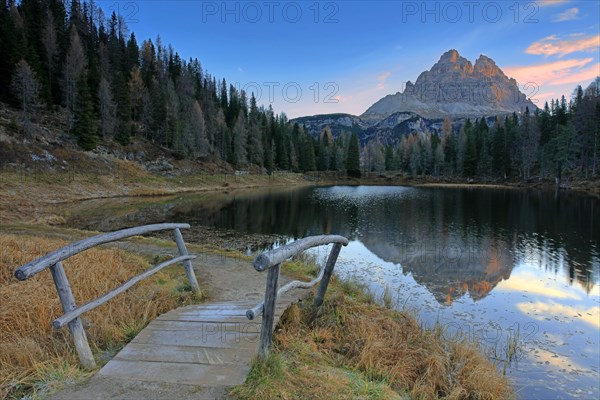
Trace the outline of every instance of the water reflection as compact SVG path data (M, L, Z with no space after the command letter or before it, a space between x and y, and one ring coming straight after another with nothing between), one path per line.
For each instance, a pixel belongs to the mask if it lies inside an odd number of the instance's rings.
M325 233L337 233L361 242L382 260L402 265L404 273L410 273L418 283L428 288L440 303L449 303L468 292L474 300L481 300L500 282L509 278L515 265L522 263L536 265L547 273L564 276L569 282L578 284L588 293L600 283L600 263L597 248L600 242L600 208L598 199L569 193L554 194L539 191L348 186L305 188L297 190L244 191L146 199L96 200L68 208L69 224L73 226L106 231L142 224L170 221L187 221L194 227L200 226L256 234L277 234L292 238Z
M336 272L362 280L376 293L381 294L385 288L390 289L397 307L414 309L425 323L442 322L448 329L448 334L465 335L485 345L494 359L503 362L502 350L515 335L523 352L517 364L511 364L507 372L517 384L520 398L599 398L600 394L598 380L600 357L600 199L582 195L520 190L381 187L338 187L306 188L295 190L243 191L147 199L127 199L86 202L70 207L65 213L71 226L105 231L148 223L174 221L191 223L192 230L209 229L256 234L276 235L283 240L317 234L334 233L350 237L351 243L341 252ZM273 244L273 238L252 249Z

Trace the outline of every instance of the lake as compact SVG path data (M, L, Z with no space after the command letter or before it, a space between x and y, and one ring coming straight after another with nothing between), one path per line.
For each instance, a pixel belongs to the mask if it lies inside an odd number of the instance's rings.
M361 281L380 300L386 290L391 295L396 308L414 311L425 325L443 324L446 337L453 340L470 339L479 342L516 385L519 398L600 398L600 199L573 193L509 189L356 186L333 186L197 194L165 198L97 200L79 203L65 211L70 226L104 231L155 222L186 222L192 225L191 232L184 232L187 241L201 240L208 235L221 238L224 244L254 252L300 237L328 233L344 235L352 241L341 252L336 271L340 276ZM248 235L259 238L245 245L234 239ZM319 259L329 253L326 247L314 251Z

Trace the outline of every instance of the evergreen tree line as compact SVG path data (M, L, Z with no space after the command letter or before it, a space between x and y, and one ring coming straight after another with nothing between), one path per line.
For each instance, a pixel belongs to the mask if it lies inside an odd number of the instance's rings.
M163 45L160 39L143 41L140 47L134 33L129 34L124 19L114 12L108 19L94 2L71 1L67 10L66 1L56 0L0 0L0 101L11 103L22 110L21 121L25 135L31 134L36 112L44 106L51 110L61 106L65 110L67 130L77 137L78 144L85 150L93 150L100 141L117 141L125 146L137 138L144 138L172 150L181 158L223 160L241 169L251 164L271 170L311 171L331 168L344 171L351 137L345 134L334 142L331 137L323 139L314 138L297 124L290 124L285 114L276 115L271 108L258 107L255 97L206 73L197 59L183 60L172 47Z
M413 133L403 137L396 144L384 146L378 139L368 143L363 150L363 169L367 171L402 171L414 176L423 175L455 177L519 179L528 180L532 177L555 178L559 180L566 174L573 175L588 179L597 176L600 168L600 78L596 78L585 91L580 85L574 90L573 97L568 103L564 96L559 100L555 100L532 113L528 109L521 115L514 114L503 117L496 117L491 126L486 118L466 121L458 132L454 132L450 119L446 118L440 132Z
M69 1L54 0L0 0L0 100L21 108L21 124L25 135L31 135L33 120L41 107L65 109L67 129L85 150L93 150L100 141L116 141L125 145L140 137L173 150L181 158L223 160L241 169L253 164L268 170L313 171L344 171L353 176L360 176L361 171L402 171L415 175L520 178L527 180L534 175L561 178L564 173L576 173L587 178L598 175L600 149L600 83L598 79L585 90L578 86L570 103L564 97L534 112L497 118L490 127L485 119L467 120L457 133L453 131L451 121L446 119L440 132L411 133L394 144L385 146L376 139L361 148L356 134L342 133L335 139L328 128L314 138L301 126L289 122L285 114L276 115L271 108L258 107L254 96L227 84L225 79L218 80L202 69L199 59L182 60L173 47L163 45L160 39L143 41L139 47L134 33L129 33L124 19L115 12L108 19L94 2Z

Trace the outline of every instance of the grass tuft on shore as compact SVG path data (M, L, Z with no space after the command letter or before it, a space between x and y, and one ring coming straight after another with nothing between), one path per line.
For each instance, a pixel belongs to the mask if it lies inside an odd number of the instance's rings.
M17 281L13 274L17 267L67 244L65 241L24 235L0 234L0 296L2 303L0 310L0 399L34 396L52 391L60 384L81 379L86 374L78 368L78 360L68 328L53 331L50 323L63 312L49 271L44 271L24 282ZM99 364L109 359L151 321L159 315L178 306L197 301L193 293L184 290L186 279L183 269L179 266L171 266L142 281L126 292L82 317L90 344ZM77 304L81 304L98 297L148 268L149 264L146 259L119 249L105 248L93 248L67 260L64 264Z
M311 299L289 308L282 317L276 331L273 351L266 362L256 361L245 384L234 389L231 393L236 399L294 399L298 398L341 399L402 399L406 398L427 399L503 399L515 397L508 380L474 343L446 340L441 329L423 330L412 314L392 310L378 304L356 284L334 280L321 309L316 315Z

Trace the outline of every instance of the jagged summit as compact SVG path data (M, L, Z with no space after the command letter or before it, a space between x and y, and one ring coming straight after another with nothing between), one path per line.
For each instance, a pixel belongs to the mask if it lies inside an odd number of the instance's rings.
M404 91L383 98L374 104L360 117L364 120L372 122L379 121L397 112L413 112L427 118L441 118L448 116L453 118L490 116L515 112L523 112L527 106L532 112L537 107L520 91L516 81L506 76L492 59L482 54L473 65L470 61L460 55L457 50L451 49L443 54L438 61L431 69L420 74L415 83L407 82Z

